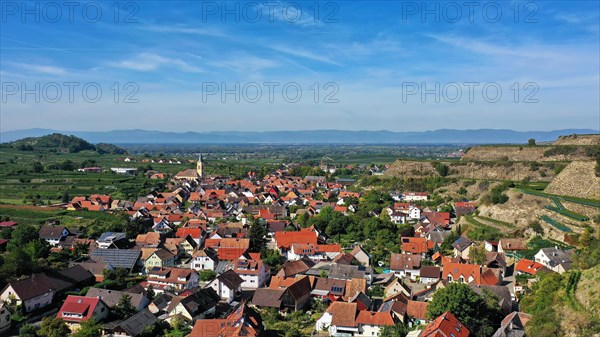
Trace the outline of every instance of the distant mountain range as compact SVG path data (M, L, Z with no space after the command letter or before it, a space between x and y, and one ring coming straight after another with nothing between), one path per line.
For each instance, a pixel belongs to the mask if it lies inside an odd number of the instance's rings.
M599 130L587 129L568 129L548 131L518 131L502 129L483 129L465 130L445 129L417 132L367 131L324 130L302 131L274 131L256 132L252 131L178 132L172 132L141 130L87 131L64 131L45 129L29 129L25 130L0 132L0 142L9 142L28 137L37 137L54 133L60 133L80 137L92 143L133 144L243 144L247 143L262 144L493 144L526 143L530 138L534 138L538 142L555 141L560 135L579 134L597 134Z

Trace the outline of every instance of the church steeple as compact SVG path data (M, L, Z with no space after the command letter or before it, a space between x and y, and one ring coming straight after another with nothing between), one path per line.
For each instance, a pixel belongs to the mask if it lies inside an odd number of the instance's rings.
M197 164L196 171L198 175L199 178L203 178L203 161L202 154L199 154L199 158Z

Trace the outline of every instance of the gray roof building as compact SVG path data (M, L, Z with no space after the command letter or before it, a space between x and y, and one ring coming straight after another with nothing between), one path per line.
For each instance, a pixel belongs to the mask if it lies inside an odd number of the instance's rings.
M122 268L132 270L135 266L137 262L141 255L141 250L114 249L97 249L92 251L90 255L93 260L100 262L110 263L114 268Z

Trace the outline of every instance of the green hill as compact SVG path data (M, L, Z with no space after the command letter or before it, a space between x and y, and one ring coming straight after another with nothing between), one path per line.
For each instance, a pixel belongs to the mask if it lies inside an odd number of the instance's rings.
M52 134L39 137L32 137L21 139L8 144L15 149L22 151L60 152L65 153L76 153L87 150L95 151L100 154L127 154L126 150L123 149L111 144L101 143L94 145L79 137L57 133Z

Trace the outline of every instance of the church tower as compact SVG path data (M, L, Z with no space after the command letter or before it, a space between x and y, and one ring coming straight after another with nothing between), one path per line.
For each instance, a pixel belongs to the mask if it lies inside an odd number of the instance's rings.
M203 178L203 165L202 154L200 154L199 157L199 159L197 163L196 171L198 175L199 178Z

